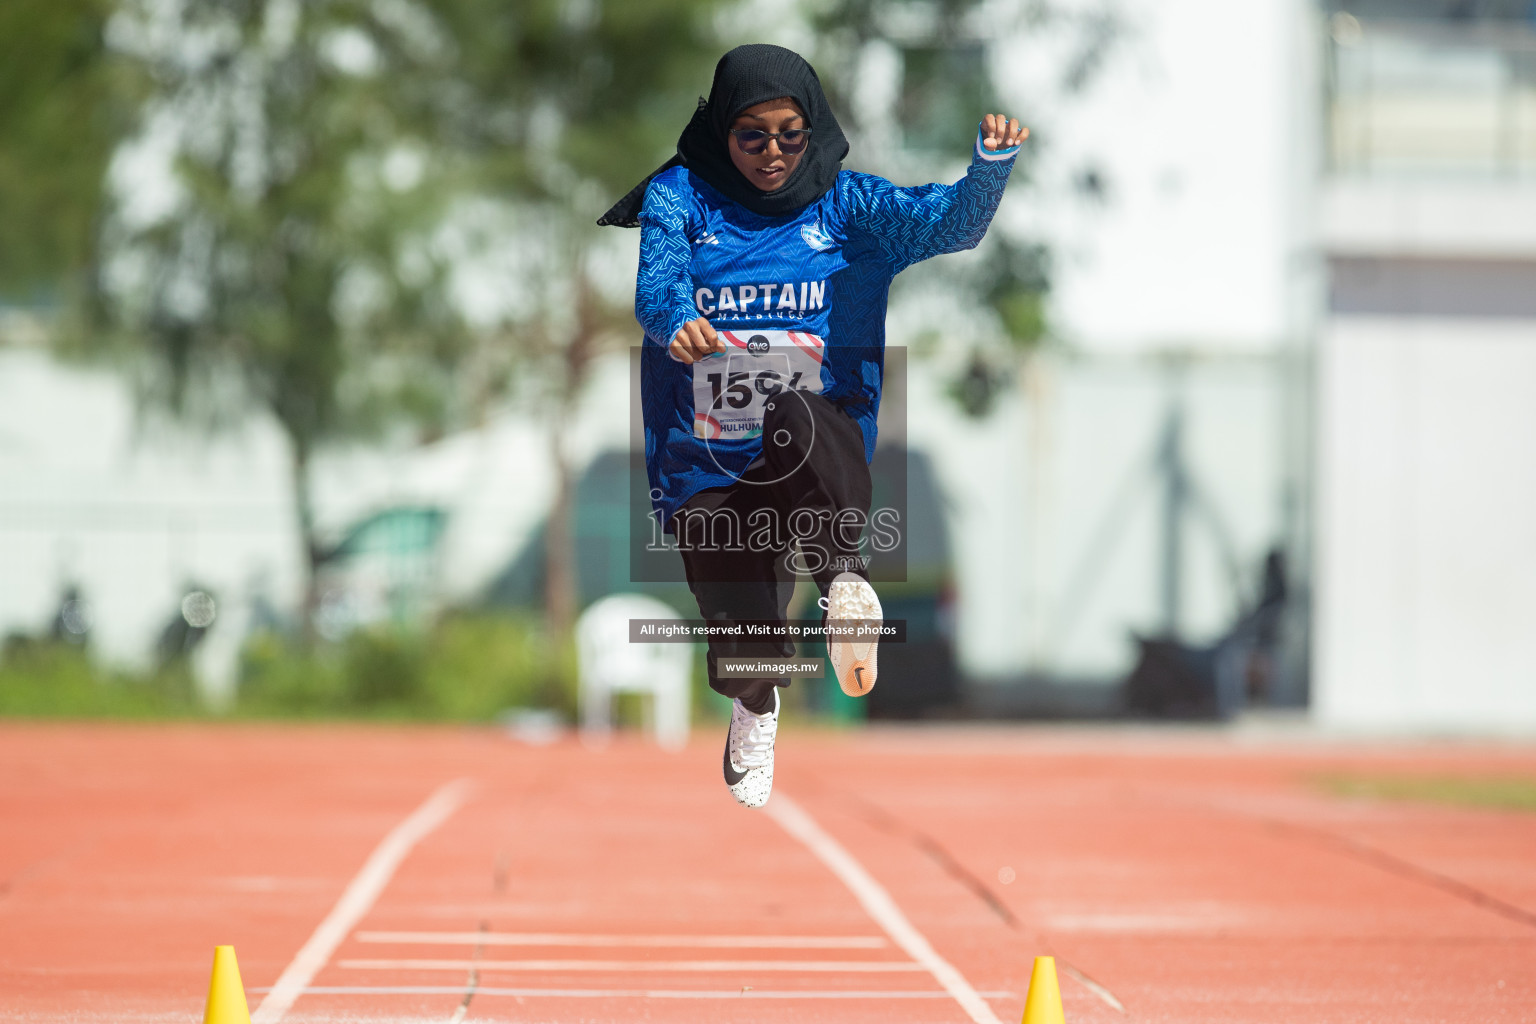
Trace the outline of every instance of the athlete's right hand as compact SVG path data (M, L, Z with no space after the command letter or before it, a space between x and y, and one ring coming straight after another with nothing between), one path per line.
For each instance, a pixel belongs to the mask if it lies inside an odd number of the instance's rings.
M673 357L684 363L690 364L711 354L725 351L725 344L706 317L701 317L684 324L679 330L669 346L669 350Z

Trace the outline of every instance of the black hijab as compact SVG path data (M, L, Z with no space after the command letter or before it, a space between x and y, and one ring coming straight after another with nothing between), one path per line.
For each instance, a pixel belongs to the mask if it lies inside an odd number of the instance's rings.
M768 216L787 215L815 202L832 187L849 148L812 67L794 51L770 44L747 44L731 50L718 62L708 100L701 99L693 117L679 138L676 155L632 189L596 222L600 225L637 227L646 188L655 175L674 166L685 166L722 194L756 213ZM758 189L735 168L727 150L730 125L742 111L761 102L782 97L792 98L801 106L812 132L809 144L783 185L769 193Z

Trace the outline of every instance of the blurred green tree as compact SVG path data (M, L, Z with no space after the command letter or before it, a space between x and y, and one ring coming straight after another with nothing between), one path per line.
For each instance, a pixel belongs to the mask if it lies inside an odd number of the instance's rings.
M89 268L106 170L115 149L132 124L133 101L143 87L126 62L116 59L105 39L114 0L9 0L0 6L0 226L0 294L21 300L50 301Z
M113 47L152 83L139 108L139 135L119 156L129 169L109 187L91 326L79 339L123 357L146 399L205 422L228 422L257 406L275 418L290 442L294 504L308 572L304 621L308 630L316 604L315 573L324 553L315 525L310 468L318 447L337 438L370 434L401 420L432 421L442 416L453 364L466 353L466 332L443 287L447 274L436 232L460 161L431 149L432 104L454 69L449 48L407 21L380 19L366 4L326 0L222 0L186 4L122 0L112 22Z
M559 481L551 529L548 615L562 633L575 615L569 520L570 472L564 442L568 414L595 356L628 318L631 282L608 281L596 268L594 219L606 202L669 153L715 50L711 0L205 0L197 3L121 0L111 34L116 50L152 84L139 109L139 134L124 160L152 170L110 191L90 338L134 367L144 396L178 413L214 421L258 406L272 415L290 440L294 502L309 572L304 622L313 621L315 571L323 557L311 495L311 460L324 445L405 425L441 431L511 389L545 409ZM499 247L504 257L490 313L469 311L464 280Z

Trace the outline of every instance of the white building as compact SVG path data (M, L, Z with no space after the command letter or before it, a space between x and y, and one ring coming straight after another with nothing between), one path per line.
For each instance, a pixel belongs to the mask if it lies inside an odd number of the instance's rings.
M1408 6L1378 3L1333 16L1328 41L1329 161L1320 199L1319 230L1332 284L1318 341L1316 715L1330 725L1455 730L1536 730L1536 177L1536 32L1521 23L1398 21L1372 16Z

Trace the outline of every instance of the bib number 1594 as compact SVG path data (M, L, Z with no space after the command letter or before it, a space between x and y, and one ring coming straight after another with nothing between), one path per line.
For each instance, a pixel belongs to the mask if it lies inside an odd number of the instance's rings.
M739 439L760 435L764 408L768 398L785 390L821 391L822 342L820 337L802 332L774 331L729 331L720 333L728 349L694 363L695 435L705 439Z

